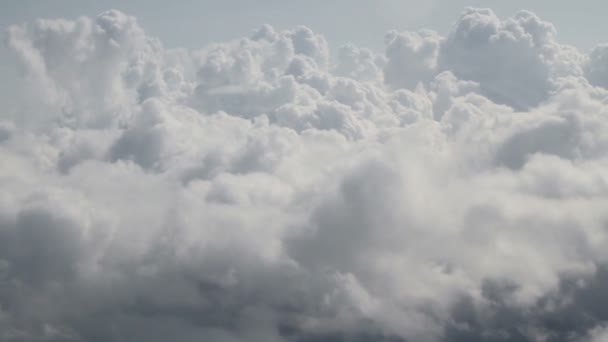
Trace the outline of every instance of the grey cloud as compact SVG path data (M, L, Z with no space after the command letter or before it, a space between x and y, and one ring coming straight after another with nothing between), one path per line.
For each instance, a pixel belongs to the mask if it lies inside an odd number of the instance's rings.
M446 37L432 31L388 32L383 54L350 45L341 48L335 62L324 37L303 26L284 31L265 26L240 39L192 50L164 48L159 41L146 35L135 18L113 10L92 18L45 20L8 29L8 43L22 65L20 116L0 124L0 341L201 341L601 341L606 335L605 301L608 184L606 154L608 143L608 91L604 81L605 48L600 45L588 56L558 42L554 26L526 10L501 20L491 10L466 8Z
M590 54L589 59L585 67L585 74L590 83L597 86L608 88L608 45L602 44L594 48Z

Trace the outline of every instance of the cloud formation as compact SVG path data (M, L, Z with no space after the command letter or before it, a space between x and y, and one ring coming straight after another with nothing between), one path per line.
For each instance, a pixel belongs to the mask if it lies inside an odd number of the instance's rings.
M348 44L332 59L325 37L303 26L280 32L267 25L240 39L193 50L164 48L161 42L145 33L134 17L112 10L93 18L45 20L9 28L7 42L23 68L17 113L0 117L0 341L591 341L607 339L608 231L608 49L601 44L588 55L558 42L554 26L525 10L503 20L488 9L466 8L446 37L431 31L386 33L384 54Z

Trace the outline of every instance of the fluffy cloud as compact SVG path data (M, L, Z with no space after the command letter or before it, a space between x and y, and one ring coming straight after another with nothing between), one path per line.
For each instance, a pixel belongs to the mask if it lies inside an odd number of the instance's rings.
M573 48L558 44L555 39L556 31L552 24L542 21L535 14L525 11L520 12L511 18L502 21L489 9L482 10L469 8L464 11L462 16L448 36L439 56L439 67L451 71L459 78L480 82L482 94L497 102L507 104L519 110L525 109L543 102L554 89L557 78L570 75L577 76L581 74L579 62L580 56Z
M608 97L605 47L599 46L588 55L557 42L555 27L527 11L502 20L489 9L466 9L446 37L430 31L387 33L384 54L348 44L332 59L325 39L304 26L280 32L267 25L241 39L194 50L164 48L158 40L147 36L134 18L117 11L75 20L45 20L9 28L7 41L24 71L16 117L3 116L0 123L0 302L0 341L201 341L602 341L606 338L608 266L606 206L608 202Z

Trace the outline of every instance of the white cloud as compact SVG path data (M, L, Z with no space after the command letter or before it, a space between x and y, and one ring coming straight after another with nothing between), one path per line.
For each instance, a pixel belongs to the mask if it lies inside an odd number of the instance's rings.
M160 42L147 36L134 18L116 11L78 20L44 20L8 29L8 43L23 65L19 116L0 123L0 308L0 341L138 340L225 341L399 340L436 341L585 339L597 335L608 314L595 303L606 297L608 177L608 103L603 46L587 56L557 42L554 27L528 11L502 20L490 10L468 8L445 38L432 31L387 33L384 55L351 45L342 48L334 66L324 37L304 27L279 32L267 25L240 39L195 50L165 49Z
M573 48L561 45L555 41L555 29L552 24L543 21L534 14L526 11L521 11L511 18L504 20L499 19L491 10L467 8L448 36L439 56L440 68L451 71L459 78L479 82L483 94L497 102L507 104L518 109L527 109L544 101L553 89L557 77L580 74L579 57Z

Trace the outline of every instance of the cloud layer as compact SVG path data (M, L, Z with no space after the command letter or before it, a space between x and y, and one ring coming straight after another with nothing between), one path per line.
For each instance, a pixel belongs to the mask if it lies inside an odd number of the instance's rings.
M467 8L446 36L430 31L386 33L384 54L348 44L331 57L325 37L303 26L281 32L265 25L242 39L191 50L165 48L157 39L147 36L134 17L112 10L93 18L46 20L9 28L7 42L23 68L18 109L4 108L0 126L0 341L605 341L608 337L608 251L608 49L601 44L587 55L557 41L555 26L524 10L507 19L497 17L491 10Z

